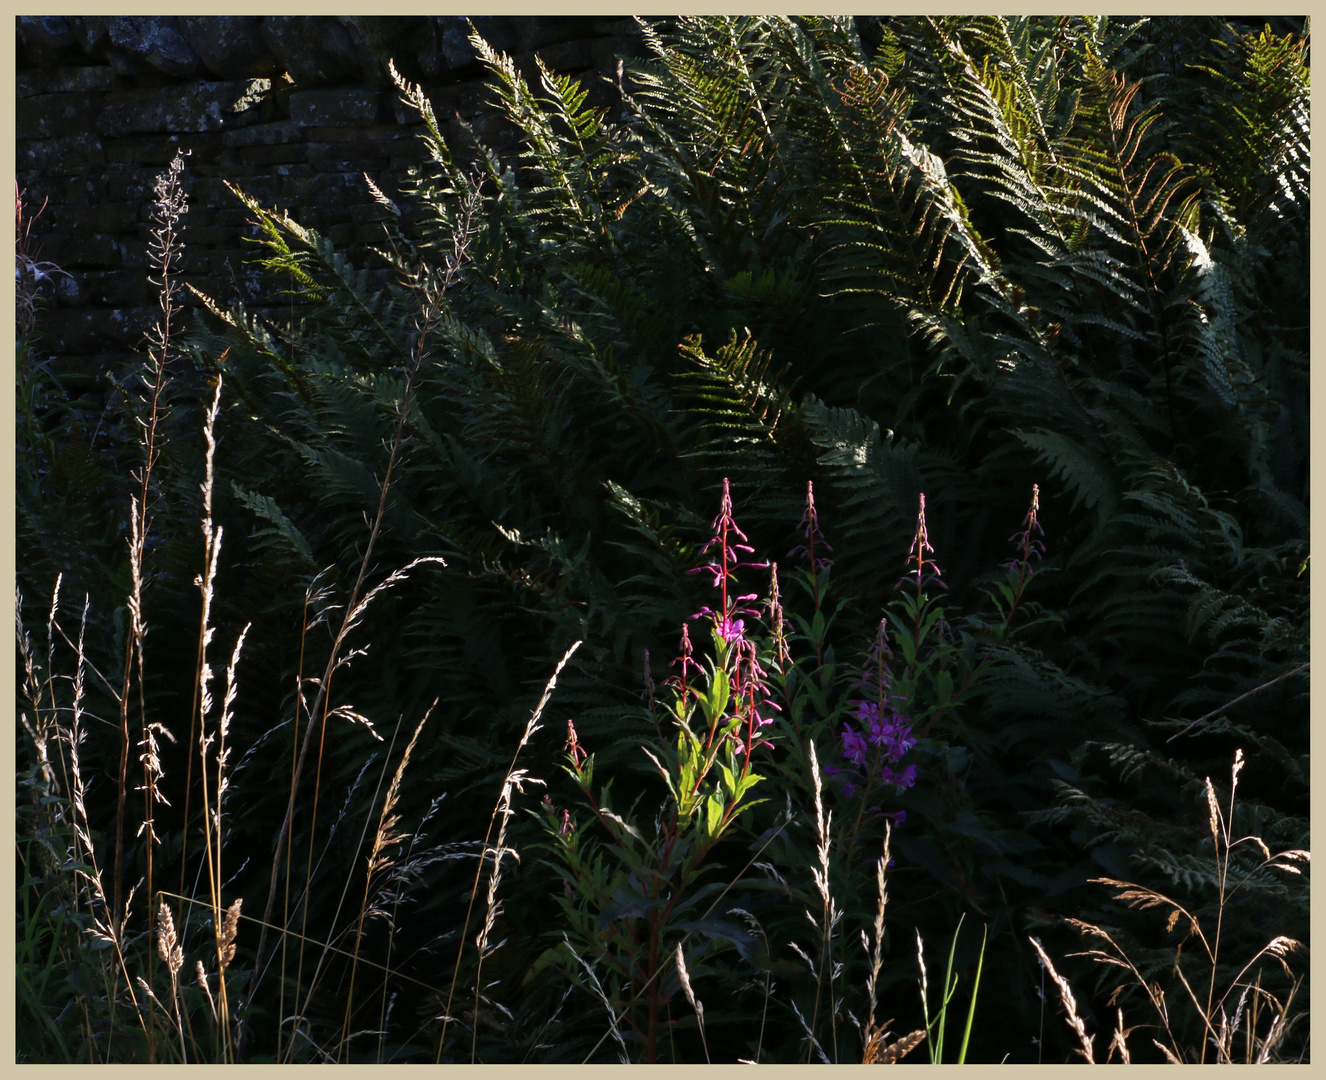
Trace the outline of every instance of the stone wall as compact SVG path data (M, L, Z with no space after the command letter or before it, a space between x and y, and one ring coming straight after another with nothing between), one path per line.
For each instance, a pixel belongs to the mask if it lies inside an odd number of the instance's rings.
M390 195L423 156L414 112L401 103L386 71L389 57L406 77L425 86L449 141L460 118L499 151L512 149L512 136L488 105L481 69L463 17L201 16L80 17L24 16L17 19L17 180L30 212L46 205L31 227L42 258L67 271L46 303L36 355L56 357L70 391L94 393L103 373L119 368L139 347L155 311L155 293L147 278L147 221L153 181L180 148L187 152L184 279L223 302L238 296L257 306L273 299L253 266L247 212L224 182L231 181L266 206L277 206L339 244L352 246L381 236L376 209L362 176L366 172ZM536 53L550 69L579 75L604 104L613 98L608 81L620 57L639 54L642 45L633 19L597 16L475 17L479 33L530 73Z

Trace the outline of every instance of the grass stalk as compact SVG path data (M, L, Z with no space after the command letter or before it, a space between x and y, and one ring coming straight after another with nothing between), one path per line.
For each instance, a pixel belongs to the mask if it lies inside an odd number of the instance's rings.
M391 866L390 858L384 852L405 837L395 830L400 818L395 813L404 773L422 731L438 702L434 700L416 727L393 776L383 803L368 860L363 895L354 937L354 947L349 986L346 997L345 1020L337 1056L338 1062L342 1060L353 1012L355 981L363 935L364 922L369 904L371 887L375 877Z
M145 877L149 908L154 886L155 805L159 800L160 765L155 744L155 731L148 723L145 700L143 592L144 566L150 522L153 470L161 451L159 431L163 415L172 337L172 318L179 313L175 268L184 251L178 226L188 207L181 181L184 157L178 149L166 172L156 177L150 220L149 260L160 276L151 280L158 288L159 315L148 333L147 373L140 375L145 389L146 417L139 417L142 462L137 473L138 489L130 508L130 556L131 592L128 603L130 630L126 642L119 697L120 757L117 781L113 886L115 912L121 912L130 737L131 682L137 672L140 737L139 745L144 777L144 815L140 835L144 836ZM153 1038L149 1035L149 1061L155 1057ZM148 973L151 981L153 954L148 950Z
M810 1064L815 1045L814 1035L824 980L826 964L832 965L831 951L832 935L840 917L830 889L829 883L832 811L826 815L823 808L822 781L814 741L808 744L809 758L813 783L816 818L818 867L812 867L812 875L823 905L820 919L816 921L821 933L819 957L816 969L816 993L808 1027L811 1045L808 1049L806 1063ZM829 970L830 1018L835 1063L837 1058L835 979Z
M146 1036L148 1023L134 990L125 959L123 936L133 892L126 898L123 914L118 916L107 893L92 837L92 828L86 808L86 791L78 749L84 738L82 723L84 691L84 647L89 601L85 598L77 642L70 725L63 731L71 775L70 797L73 808L72 824L83 864L75 871L84 881L92 923L92 936L110 945L137 1021ZM107 984L107 999L110 1006L110 1039L115 1032L115 1007L119 999L114 984ZM106 1055L109 1060L111 1047L108 1043ZM89 1037L89 1050L91 1054L93 1040ZM98 906L104 914L97 916Z
M274 906L281 865L293 819L297 790L303 775L317 716L319 748L311 814L310 838L316 823L326 725L330 711L330 688L333 676L345 660L340 650L376 589L360 600L384 517L393 475L404 441L413 391L433 333L440 319L445 295L459 277L474 230L473 212L464 218L462 230L453 237L453 252L441 281L431 283L424 271L419 272L419 286L423 298L416 326L417 334L380 490L378 504L355 581L345 604L346 613L334 639L309 715L309 723L294 766L287 809L277 835L261 932L246 998L251 1001L257 989L265 955L267 932ZM423 562L442 562L439 558L415 560L410 566ZM298 970L302 972L302 943L307 937L301 932L301 957ZM305 891L312 885L306 878ZM278 1059L282 1056L278 1040ZM296 700L302 700L302 688Z
M218 375L212 404L205 417L204 434L207 445L203 501L204 571L195 581L200 590L202 603L198 639L195 699L197 703L196 724L204 842L204 866L209 892L214 936L220 960L220 936L223 923L221 892L219 838L214 836L213 825L215 812L209 792L208 750L217 737L207 731L207 717L212 712L213 702L210 689L213 673L206 653L216 630L211 623L211 611L215 590L215 582L223 536L223 527L213 524L212 513L214 487L215 421L220 405L222 381ZM227 1053L234 1049L227 1044Z
M489 851L488 845L494 824L502 807L504 798L509 800L511 785L517 782L516 760L529 739L539 728L539 719L551 696L560 673L582 642L576 641L568 649L558 664L528 722L508 767L501 794L490 817L484 838L474 881L471 889L443 1019L443 1026L434 1063L440 1063L448 1027L452 1017L452 1007L465 941L482 872L484 853ZM495 860L493 874L497 874L499 860ZM482 963L482 947L479 959L480 972ZM478 992L478 977L476 973L476 997ZM495 892L496 884L490 887L490 893Z

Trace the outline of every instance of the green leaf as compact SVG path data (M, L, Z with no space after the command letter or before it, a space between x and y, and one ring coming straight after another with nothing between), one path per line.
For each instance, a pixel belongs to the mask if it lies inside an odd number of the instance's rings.
M936 679L936 699L940 708L946 708L952 699L953 685L953 679L951 673L946 669L941 669L938 673Z
M706 835L712 838L717 838L724 811L724 803L721 791L716 791L708 796L705 806L706 812Z
M709 688L702 699L707 715L707 720L710 725L718 718L723 716L731 697L730 681L725 669L719 668L712 672Z

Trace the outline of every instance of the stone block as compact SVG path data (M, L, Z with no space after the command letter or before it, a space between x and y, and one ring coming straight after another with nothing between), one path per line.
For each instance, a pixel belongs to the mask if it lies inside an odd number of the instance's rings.
M185 278L207 273L210 265L210 253L197 244L186 243L176 271Z
M56 15L36 16L18 16L16 25L19 59L40 69L54 67L78 48L74 36L64 17Z
M392 143L390 148L392 156L390 170L394 173L401 173L408 166L413 166L431 160L430 152L421 139L400 139ZM442 132L446 137L446 128Z
M178 30L211 74L224 78L267 76L278 74L282 70L280 63L260 36L261 16L248 15L234 16L194 16L178 17Z
M238 148L232 151L236 160L246 165L267 166L278 164L288 164L306 160L310 149L303 143L292 144L255 145Z
M23 98L41 94L92 93L113 89L118 83L118 78L109 64L73 67L45 67L23 72L17 76L16 85L17 98Z
M438 16L436 20L437 53L444 73L450 75L458 74L468 68L477 68L480 62L478 53L469 41L471 23L481 37L498 52L509 53L517 51L522 47L516 18L489 16Z
M91 16L67 16L66 22L74 36L77 47L86 57L109 64L120 78L136 81L145 77L150 81L165 77L161 69L148 61L152 46L140 40L142 33L136 33L132 24L125 25L125 17ZM176 43L183 46L177 60L192 54L181 38ZM160 18L139 16L127 19ZM195 66L194 73L201 69Z
M600 35L633 40L637 49L643 49L642 33L639 25L634 18L624 18L600 19L596 24L596 29Z
M581 71L592 64L592 50L590 41L582 39L545 46L533 51L519 54L513 57L514 64L531 84L536 85L540 76L534 57L539 57L547 69L554 72Z
M155 178L162 171L158 168L122 163L107 165L105 176L107 197L112 201L133 202L149 201L152 197Z
M91 234L113 234L134 222L140 209L147 206L146 198L135 201L86 203L68 202L52 206L48 211L51 215L53 231L61 235L84 236Z
M66 25L72 36L76 46L84 55L99 59L104 58L106 48L110 43L106 16L70 16L65 18Z
M203 72L203 63L179 31L177 16L152 15L111 17L106 20L107 34L112 45L137 61L165 74L177 78L190 78Z
M386 70L386 62L391 59L407 79L418 82L423 78L436 78L443 72L438 60L434 19L427 16L355 16L341 20L353 24L354 35L361 44L361 51L372 55L372 62L363 63L365 82L388 89L393 88ZM374 69L383 77L379 81L370 77Z
M266 46L299 87L306 88L327 85L353 77L359 70L359 59L354 41L349 32L336 18L327 16L265 16L258 32Z
M62 306L136 307L151 304L155 296L154 288L144 275L132 270L95 270L72 275L63 282L60 292Z
M310 143L357 145L375 143L385 145L393 140L402 138L413 139L417 137L416 133L402 131L399 125L387 123L383 124L346 127L324 127L312 128L305 130Z
M228 203L235 198L227 186L225 176L199 176L193 177L187 188L191 204L214 207Z
M591 36L594 32L599 17L590 15L571 16L561 15L547 16L536 15L516 17L510 20L517 39L515 51L537 51L541 53L545 47L557 45L575 38Z
M180 133L217 131L221 129L236 105L251 96L251 84L247 79L223 82L197 82L160 88L117 91L106 94L106 105L97 122L97 130L104 135L120 135L150 132Z
M281 198L295 205L310 205L325 200L330 208L338 207L348 200L361 197L366 189L360 172L325 172L283 177L280 188Z
M312 171L311 167L306 163L301 162L284 165L279 165L272 170L275 177L304 176L311 175Z
M185 227L184 238L186 249L207 253L219 248L238 244L239 236L235 228L213 224L209 225L200 225L195 222L191 222Z
M43 181L41 191L37 196L34 208L40 205L41 199L49 197L51 205L73 202L78 203L95 203L105 201L108 197L109 187L105 176L88 173L80 175L52 175Z
M209 155L210 144L205 137L197 133L182 136L157 133L148 135L129 135L106 138L103 142L106 163L115 164L142 165L153 166L158 173L172 160L177 150L182 150L189 154L198 151L200 156Z
M30 170L56 169L65 174L98 170L104 167L107 157L101 139L93 134L84 134L41 140L19 140L16 149L16 168L20 173Z
M337 132L337 137L324 140L311 133L306 158L318 171L337 170L337 162L342 162L341 171L383 168L398 152L397 144L418 142L414 137L395 128L379 129L353 129L365 133L364 137L351 139L341 137L350 132Z
M487 107L492 98L492 91L480 81L467 81L458 83L425 87L425 93L439 126L445 132L446 124L458 113L465 119ZM421 123L421 118L413 106L396 97L391 100L392 118L398 125L412 126Z
M371 125L379 122L384 111L385 94L361 88L343 89L320 89L296 91L289 95L290 120L305 127L317 127L355 125Z
M254 236L257 232L257 226L252 223L249 211L236 197L227 192L229 201L223 205L217 205L212 208L212 221L213 225L224 230L234 237L234 243L238 246L241 236ZM247 186L243 189L261 203L269 201L266 197L259 197L257 192L248 191Z
M53 234L41 240L41 256L67 271L81 267L90 268L119 267L125 260L120 237L103 235L71 236Z
M49 139L78 135L91 129L99 113L101 95L88 93L60 93L21 98L16 102L15 121L15 136L19 139Z
M143 333L152 320L151 309L146 307L99 307L90 305L61 311L58 318L49 319L43 344L56 355L81 354L116 351L122 354L135 352L142 341Z
M78 273L66 273L55 275L53 292L58 299L60 309L82 306L88 302L87 275Z
M240 129L228 130L222 135L221 141L223 146L237 148L256 146L272 146L303 142L306 137L305 129L297 123L287 120L263 123Z
M357 80L372 88L380 90L390 88L393 84L388 72L387 63L390 53L383 50L379 42L368 40L364 28L366 23L370 22L369 17L355 16L337 16L338 20L349 32L358 64Z
M615 77L615 70L618 60L638 58L644 55L645 49L643 42L638 36L614 36L596 39L591 44L591 65L606 74Z
M310 146L308 160L317 173L352 173L360 177L363 173L375 175L389 165L390 157L385 148L378 146L355 147L352 152L347 152L343 143L330 146Z

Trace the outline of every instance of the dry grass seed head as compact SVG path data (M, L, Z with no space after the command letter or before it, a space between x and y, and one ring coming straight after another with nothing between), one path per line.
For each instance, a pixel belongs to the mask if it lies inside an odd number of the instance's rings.
M609 1031L618 1045L620 1062L624 1065L629 1063L629 1056L626 1044L619 1028L617 1013L602 986L592 965L577 953L571 944L568 935L563 931L563 942L569 954L585 971L589 981L589 988L606 1009L609 1019Z
M682 943L678 942L675 953L675 960L681 985L688 1001L695 1012L707 1063L709 1062L709 1055L704 1025L704 1007L694 993L685 963L684 954Z
M1220 826L1221 817L1211 780L1208 776L1205 780L1205 794L1207 799L1210 830L1218 850L1220 835Z
M818 763L815 745L812 741L809 745L809 754L814 790L814 800L816 815L818 868L812 867L812 875L827 912L834 912L832 897L829 890L830 832L832 821L832 811L826 815L823 808L821 775Z
M678 941L675 952L675 960L681 986L689 1003L698 1015L702 1013L703 1007L698 1001L693 991L685 961L682 943Z
M236 899L226 911L218 937L218 947L220 963L223 970L231 963L235 954L235 943L243 897Z
M895 1064L923 1042L926 1037L926 1029L918 1029L906 1035L889 1045L883 1045L888 1032L882 1029L869 1037L863 1056L863 1064Z
M163 960L167 965L173 980L177 976L183 964L183 952L179 944L172 914L164 899L160 903L158 914L158 950Z
M1304 948L1301 942L1283 935L1278 935L1269 942L1257 955L1248 967L1263 955L1270 955L1277 959L1286 976L1292 980L1294 976L1284 958L1291 953Z
M396 831L400 818L394 812L398 799L404 773L421 732L437 703L436 699L419 722L404 752L391 781L384 802L369 858L368 872L370 876L388 867L391 861L382 854L389 847L404 839L405 835Z
M202 961L198 960L196 963L196 976L198 984L204 992L214 1019L216 1018L216 1011L215 1002L210 988L209 983Z
M1106 1064L1110 1063L1116 1050L1118 1051L1122 1064L1127 1065L1131 1064L1131 1057L1126 1042L1127 1036L1137 1028L1129 1028L1125 1029L1122 1011L1120 1007L1117 1011L1117 1024L1110 1043Z
M1153 1038L1152 1042L1164 1055L1169 1064L1180 1065L1184 1063L1167 1047L1158 1040Z
M874 943L873 950L869 950L871 958L871 970L867 978L867 989L869 1000L869 1010L867 1022L867 1032L874 1030L874 1017L877 1004L877 981L879 972L882 966L882 940L887 899L886 872L890 857L891 823L886 822L886 829L883 845L883 853L876 865L876 875L878 895L877 910L874 922ZM863 930L862 935L864 945L865 935Z
M1310 851L1302 849L1293 849L1277 854L1269 863L1269 867L1293 874L1301 874L1302 870L1291 864L1300 861L1306 863L1310 862ZM1289 860L1283 863L1279 860Z
M820 1043L814 1034L796 1002L791 1001L793 1011L806 1038L812 1047L813 1053L817 1054L821 1062L825 1064L832 1064Z
M1089 1064L1095 1064L1094 1053L1094 1037L1087 1034L1083 1020L1077 1013L1075 1000L1068 982L1056 970L1038 940L1031 937L1032 943L1051 977L1058 987L1069 1024L1077 1033L1082 1049L1074 1052L1081 1054Z

